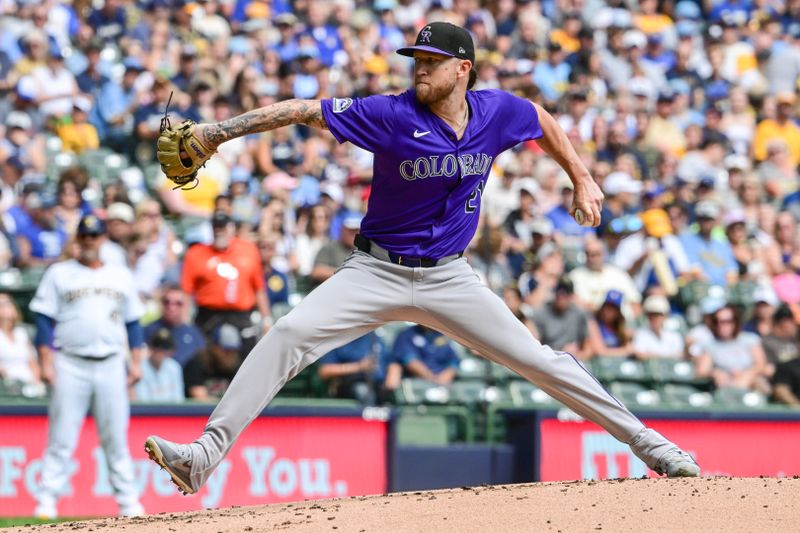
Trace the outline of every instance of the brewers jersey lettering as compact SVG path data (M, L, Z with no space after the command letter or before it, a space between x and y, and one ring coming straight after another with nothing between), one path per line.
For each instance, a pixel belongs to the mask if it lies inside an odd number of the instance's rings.
M375 154L373 184L366 215L361 225L361 234L394 253L415 257L439 258L461 252L467 247L477 228L481 197L492 163L497 155L521 142L542 137L542 132L536 111L530 102L499 90L468 91L466 96L471 118L460 141L453 131L443 120L417 101L414 89L396 96L377 95L359 99L331 99L322 101L322 109L328 128L339 142L348 141Z
M70 354L88 357L103 357L113 353L121 353L127 351L127 335L125 323L139 320L143 313L143 307L135 289L131 273L127 268L114 265L104 265L97 269L89 268L74 260L54 264L46 272L30 305L32 311L45 315L55 320L54 346L57 350Z

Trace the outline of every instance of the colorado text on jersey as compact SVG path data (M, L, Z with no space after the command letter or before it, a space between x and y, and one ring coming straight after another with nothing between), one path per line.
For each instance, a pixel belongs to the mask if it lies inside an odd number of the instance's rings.
M441 158L437 155L420 157L415 160L405 160L399 164L399 172L404 179L410 181L432 177L453 177L460 166L462 177L473 175L485 175L492 163L493 157L483 153L476 154L461 154L457 156L453 154L448 154Z

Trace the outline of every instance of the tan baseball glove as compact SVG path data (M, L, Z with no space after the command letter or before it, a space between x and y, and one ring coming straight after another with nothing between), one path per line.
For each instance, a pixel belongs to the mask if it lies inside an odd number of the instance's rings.
M157 158L166 177L176 184L176 188L195 188L198 171L216 151L204 145L194 133L197 125L191 120L186 120L173 129L166 116L162 122L161 132L157 142Z

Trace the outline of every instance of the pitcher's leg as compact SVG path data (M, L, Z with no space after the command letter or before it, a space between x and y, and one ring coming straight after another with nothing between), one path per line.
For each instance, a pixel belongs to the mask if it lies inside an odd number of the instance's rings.
M503 301L478 281L472 272L462 269L445 285L436 283L436 276L445 276L444 272L430 273L430 283L415 287L416 303L430 313L434 321L431 325L482 355L512 369L581 416L600 425L620 441L634 445L634 452L652 468L659 457L674 445L655 432L646 428L626 407L615 398L570 354L553 350L535 339L530 332L509 310Z
M277 321L266 336L260 340L245 360L226 392L209 419L203 434L198 440L205 455L203 472L197 472L193 463L192 475L202 483L223 458L238 436L267 405L287 381L326 353L359 337L393 318L395 312L410 301L410 280L381 270L380 262L372 257L355 255L335 275L309 294L289 313Z

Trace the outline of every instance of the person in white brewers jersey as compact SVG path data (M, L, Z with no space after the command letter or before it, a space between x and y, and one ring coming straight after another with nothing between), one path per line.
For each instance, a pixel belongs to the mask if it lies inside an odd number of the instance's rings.
M139 497L127 440L129 413L128 386L140 377L140 349L144 341L139 320L144 310L135 290L132 275L126 267L106 264L100 260L99 252L105 233L105 224L92 214L82 217L77 229L78 258L56 263L47 270L29 307L36 315L37 330L36 343L42 368L42 379L52 386L49 416L48 442L43 461L40 489L34 514L38 517L53 518L57 516L57 499L64 493L71 473L70 462L78 441L84 418L91 407L105 455L115 498L122 516L136 516L144 513ZM130 347L131 360L126 373L126 354Z

